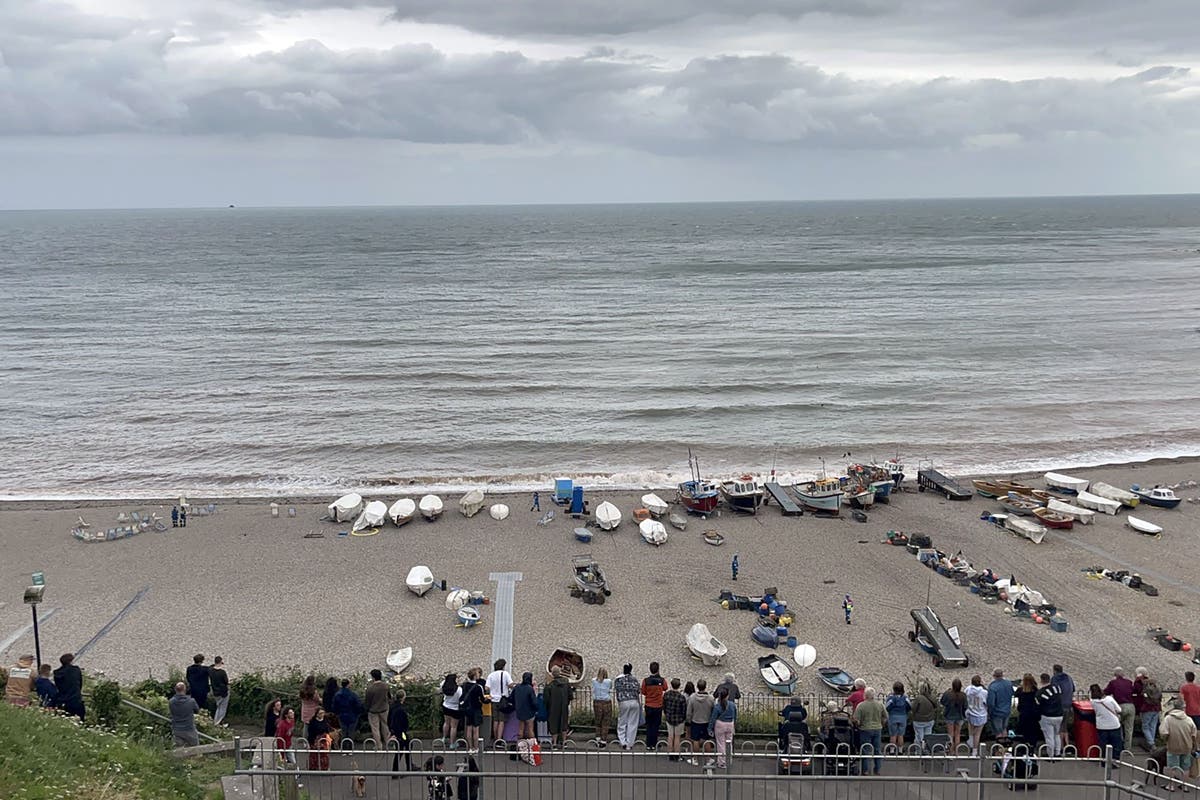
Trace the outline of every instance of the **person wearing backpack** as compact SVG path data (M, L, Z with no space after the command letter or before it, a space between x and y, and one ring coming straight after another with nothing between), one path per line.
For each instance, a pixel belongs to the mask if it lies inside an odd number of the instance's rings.
M902 749L908 722L908 718L913 706L905 694L903 682L896 682L893 686L893 692L887 699L885 704L890 742L897 750Z

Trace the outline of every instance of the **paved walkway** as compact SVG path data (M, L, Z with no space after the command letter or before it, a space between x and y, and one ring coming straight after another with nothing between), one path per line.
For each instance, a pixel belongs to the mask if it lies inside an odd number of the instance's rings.
M509 664L513 664L512 655L513 639L515 587L524 577L520 572L490 573L488 581L497 582L497 587L494 599L494 616L492 654L492 663L502 658Z

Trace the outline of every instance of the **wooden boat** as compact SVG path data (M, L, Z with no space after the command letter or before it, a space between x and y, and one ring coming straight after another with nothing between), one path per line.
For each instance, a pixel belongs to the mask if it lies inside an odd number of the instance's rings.
M576 539L581 542L588 543L592 542L593 535L591 531L586 528L575 528L573 532Z
M712 635L705 623L696 623L689 630L686 637L686 644L691 653L706 666L717 666L723 664L728 651L726 646Z
M778 646L778 636L774 625L769 626L757 624L752 628L752 639L759 644L773 649Z
M757 658L759 673L763 680L774 693L789 695L794 692L798 677L796 670L789 665L782 659L775 655L768 655Z
M596 523L601 530L612 530L619 526L622 518L619 508L609 501L603 501L596 509L594 513Z
M811 644L804 643L797 646L794 651L793 659L800 668L806 668L812 665L815 661L817 655L816 650Z
M406 524L412 520L416 512L416 503L412 500L408 498L401 498L391 505L388 510L388 515L395 526L400 527Z
M687 525L687 518L681 515L671 513L668 519L671 526L681 531L686 529Z
M363 499L359 494L351 493L339 498L328 506L328 516L335 522L349 521L355 519L361 512L363 508Z
M807 483L793 485L792 489L804 508L813 512L829 514L835 516L839 515L843 491L839 481L828 477L824 477Z
M999 486L1004 488L1006 492L1014 492L1018 494L1029 495L1034 491L1034 487L1020 482L999 479L994 482Z
M1014 492L1002 497L996 498L998 503L1002 506L1011 514L1028 516L1033 514L1036 509L1041 507L1036 502Z
M413 567L409 572L406 578L406 585L411 591L419 596L423 596L433 587L434 579L431 571L427 566L419 565Z
M692 476L691 480L683 482L678 485L678 501L683 505L687 512L699 515L704 518L716 511L720 500L720 491L716 485L701 478L697 459L689 449L689 465Z
M1057 499L1053 494L1047 491L1039 489L1034 489L1029 494L1024 496L1036 501L1044 506L1048 504L1050 500Z
M719 546L724 545L725 537L714 529L704 530L702 537L705 542L714 546Z
M583 656L578 652L572 649L562 647L554 650L548 659L546 668L547 674L552 672L553 667L558 666L569 683L576 685L583 681L585 664Z
M743 474L739 479L735 480L722 482L719 487L721 494L725 501L733 510L748 513L755 514L764 501L765 493L752 476Z
M571 593L574 597L582 597L588 604L604 604L605 598L611 595L606 578L602 570L589 553L572 556L573 579L575 586Z
M1082 508L1059 500L1050 500L1047 505L1048 510L1072 517L1076 521L1082 524L1091 524L1094 520L1096 512L1091 510Z
M1122 506L1120 502L1096 495L1086 491L1081 491L1077 493L1076 504L1083 507L1111 515L1116 515Z
M460 511L465 517L471 517L478 513L482 508L484 504L484 492L480 489L476 488L469 491L461 498L459 503Z
M501 521L507 518L510 514L510 510L508 506L504 504L493 504L489 509L489 514L495 521Z
M386 519L388 508L384 502L376 500L367 504L354 523L351 530L352 533L373 528L377 528L381 526Z
M655 546L660 546L668 541L668 535L665 526L660 522L648 518L639 524L639 531L644 541Z
M428 521L432 522L439 518L442 514L444 510L444 504L439 496L432 494L428 494L422 497L418 505L420 511L423 517Z
M1161 508L1174 509L1180 504L1181 500L1169 487L1156 486L1149 490L1145 490L1136 484L1131 487L1132 492L1139 497L1143 503Z
M1002 487L997 483L989 480L977 479L971 481L976 492L983 497L992 498L1007 497L1008 490Z
M658 519L668 512L669 507L668 503L656 494L651 493L642 496L641 501L643 506L648 510L652 517Z
M1133 493L1110 485L1102 482L1093 482L1090 489L1091 493L1107 499L1119 502L1121 505L1132 508L1137 506L1140 501L1140 497Z
M1040 544L1044 540L1047 530L1045 526L1010 514L1004 519L1003 523L1005 528L1031 541L1036 544Z
M1126 521L1127 526L1137 532L1142 534L1154 536L1160 536L1163 531L1162 527L1148 521L1132 516L1127 516Z
M1062 492L1074 495L1089 488L1090 482L1085 479L1078 478L1055 472L1048 472L1042 477L1047 486Z
M472 605L464 605L457 610L456 615L459 621L457 626L467 628L473 627L480 622L480 617L478 609Z
M409 667L413 659L413 648L410 646L391 651L387 654L386 663L389 669L398 674L402 672Z
M842 668L834 667L820 667L817 671L818 677L827 687L836 692L843 694L848 694L853 690L854 684L854 677Z
M1073 528L1074 520L1072 516L1058 512L1043 507L1039 507L1033 510L1033 515L1037 517L1040 522L1048 528L1061 529L1069 529Z

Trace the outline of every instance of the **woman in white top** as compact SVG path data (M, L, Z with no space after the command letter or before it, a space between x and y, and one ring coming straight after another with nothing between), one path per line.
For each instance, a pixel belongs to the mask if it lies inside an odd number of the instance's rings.
M969 737L972 756L977 756L981 740L983 729L988 720L987 699L987 691L982 682L981 675L974 675L971 680L971 684L966 690L967 705L966 718L969 728Z
M1123 747L1123 738L1120 719L1121 710L1120 705L1110 694L1105 694L1098 684L1092 684L1089 689L1092 705L1095 715L1101 753L1099 755L1103 758L1105 746L1111 746L1115 758L1121 754ZM1094 753L1080 753L1080 757L1094 757Z
M442 733L445 746L451 749L456 749L458 726L463 714L460 709L460 703L462 696L462 688L458 683L456 673L448 673L445 677L441 689L442 693L443 723Z

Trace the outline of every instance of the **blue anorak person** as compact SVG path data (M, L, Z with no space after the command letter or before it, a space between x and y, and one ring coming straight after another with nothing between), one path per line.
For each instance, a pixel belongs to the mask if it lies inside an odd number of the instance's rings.
M173 506L171 512L172 527L179 527L179 509L177 506Z
M735 553L732 560L731 564L732 580L736 582L739 569L739 560L738 555L739 554Z
M851 618L854 607L850 595L847 594L842 604L842 608L845 616L845 623L850 626L851 623Z
M535 491L532 494L532 501L531 512L540 512L540 499L539 492Z

